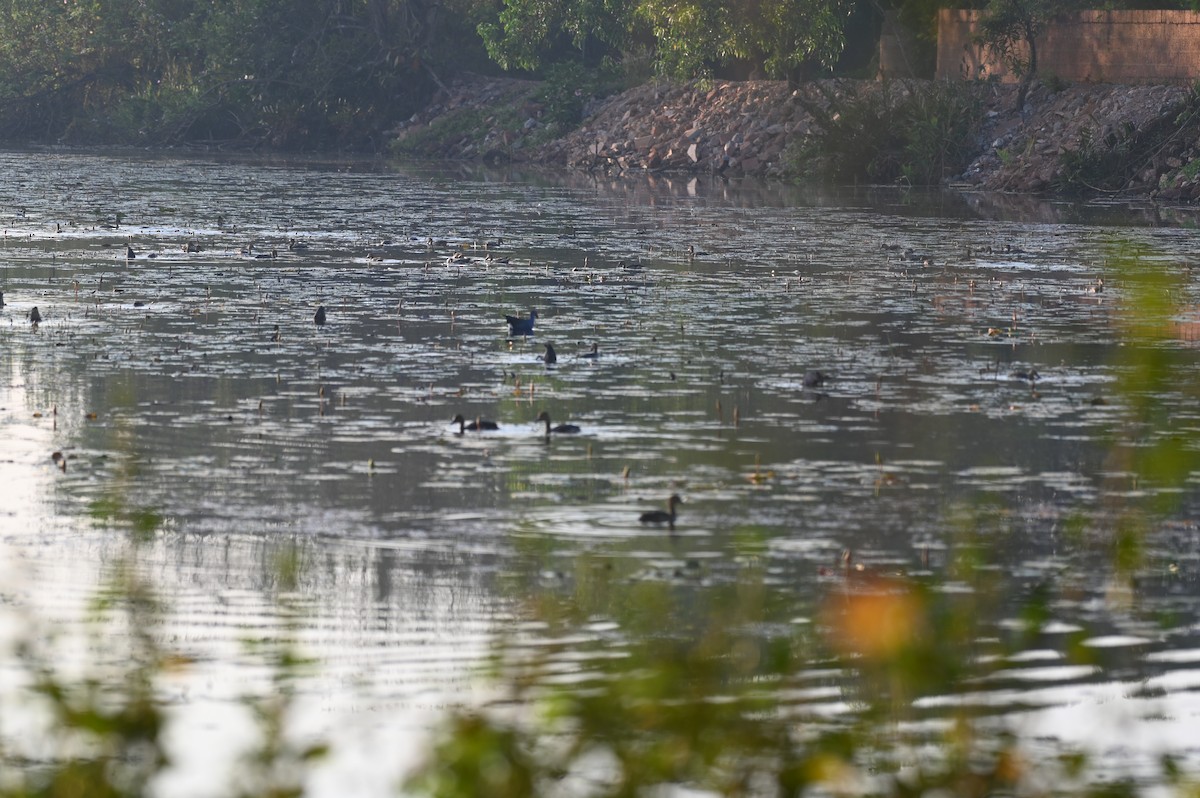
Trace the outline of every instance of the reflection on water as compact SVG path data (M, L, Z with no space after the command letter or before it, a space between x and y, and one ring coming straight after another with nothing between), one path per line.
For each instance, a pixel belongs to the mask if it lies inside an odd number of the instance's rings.
M1192 691L1197 540L1192 493L1150 539L1148 565L1128 603L1116 603L1104 570L1105 496L1151 493L1109 456L1140 390L1121 361L1123 281L1111 266L1114 237L1180 281L1175 334L1155 352L1170 368L1153 398L1172 408L1173 435L1197 429L1191 374L1196 364L1191 222L1185 211L1070 206L988 197L879 190L823 193L791 187L655 177L632 183L414 169L397 171L357 162L308 164L11 152L3 160L0 340L0 421L7 446L0 460L0 530L30 605L69 627L125 550L121 519L138 510L164 519L139 564L168 602L162 636L194 662L175 686L194 734L204 734L206 711L268 685L262 664L244 644L285 629L280 600L301 611L297 637L322 665L303 688L313 729L355 718L363 733L335 759L347 772L362 764L357 751L423 729L430 712L463 694L491 635L514 617L507 576L528 571L549 591L568 589L575 557L599 556L628 578L702 585L732 580L750 552L767 563L763 579L793 595L783 621L827 591L843 550L874 567L938 573L952 560L965 525L993 544L1015 606L1050 573L1076 584L1054 620L1090 636L1095 666L1056 664L1074 631L1048 632L1029 656L968 693L928 701L922 708L965 703L1007 716L1018 711L1036 734L1088 742L1068 720L1083 706L1127 712L1156 741L1192 713L1164 713L1162 698ZM676 535L636 520L674 492L684 496ZM534 337L508 339L504 315L539 310ZM539 411L582 427L581 435L544 438ZM498 431L457 435L454 414L498 420ZM299 584L278 584L278 559L300 556ZM843 706L825 687L787 701ZM396 764L361 789L368 794L398 772ZM539 361L547 341L559 352L553 367ZM1162 690L1123 690L1138 681ZM320 304L329 322L312 324Z

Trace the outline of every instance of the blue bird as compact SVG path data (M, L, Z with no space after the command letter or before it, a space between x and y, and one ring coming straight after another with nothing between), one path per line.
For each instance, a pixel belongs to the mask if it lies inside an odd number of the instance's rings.
M530 312L529 318L523 318L515 316L506 316L506 321L510 328L510 335L532 335L537 314L536 308Z

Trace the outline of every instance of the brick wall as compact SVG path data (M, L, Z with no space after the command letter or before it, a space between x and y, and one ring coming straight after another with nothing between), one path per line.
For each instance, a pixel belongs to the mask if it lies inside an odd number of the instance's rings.
M1043 77L1054 76L1071 82L1098 82L1127 84L1191 82L1200 79L1200 12L1156 10L1078 12L1050 25L1039 40L1039 72ZM938 19L937 78L997 77L1009 83L1018 79L1005 67L974 42L979 11L940 9Z

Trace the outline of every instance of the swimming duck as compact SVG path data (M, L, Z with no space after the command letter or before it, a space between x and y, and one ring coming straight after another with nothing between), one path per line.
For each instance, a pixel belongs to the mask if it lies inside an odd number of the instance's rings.
M323 326L326 322L326 308L322 305L320 305L314 315L314 323L318 326Z
M510 328L510 335L529 335L533 334L534 326L537 316L537 309L532 309L528 318L524 318L506 315L506 321Z
M573 434L581 432L581 428L572 424L561 424L552 427L551 419L546 411L543 411L537 416L536 421L544 422L545 426L545 433L548 438L552 433L561 434Z
M546 351L542 358L547 365L554 364L557 360L557 356L553 347L549 342L544 344Z
M201 246L197 241L189 240L182 245L182 251L186 253L197 253L201 252Z
M496 422L479 418L469 423L466 422L463 414L457 414L451 422L459 425L458 434L462 434L466 431L498 430L499 426Z
M825 382L829 378L827 374L817 370L809 370L804 374L802 383L805 388L812 388L821 387Z
M587 353L581 355L581 357L590 359L594 359L598 358L598 343L593 342L591 346L591 350Z
M288 243L288 249L292 251L300 251L309 249L309 245L294 238L291 238Z
M668 500L668 511L658 510L648 511L641 514L638 521L643 524L661 524L666 523L673 530L677 516L676 509L677 505L684 502L679 495L673 493Z

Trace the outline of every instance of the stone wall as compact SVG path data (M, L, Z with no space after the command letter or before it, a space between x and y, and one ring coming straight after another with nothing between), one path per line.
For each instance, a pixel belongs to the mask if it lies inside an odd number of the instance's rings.
M1050 26L1039 40L1039 72L1043 77L1052 76L1068 81L1128 84L1157 84L1190 82L1200 78L1200 12L1157 10L1129 10L1125 11L1087 11L1068 16ZM940 9L938 20L937 77L942 79L992 77L1014 83L1018 78L974 41L979 11Z

